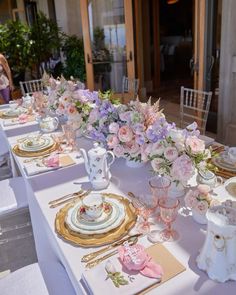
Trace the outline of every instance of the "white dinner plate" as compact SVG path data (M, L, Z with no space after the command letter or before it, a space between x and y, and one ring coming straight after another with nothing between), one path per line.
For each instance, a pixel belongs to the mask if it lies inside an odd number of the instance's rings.
M119 202L119 200L114 199L107 197L105 197L106 202L109 202L112 206L112 212L108 219L103 223L99 224L82 224L78 218L77 217L77 213L82 204L82 202L77 203L76 205L68 210L68 213L65 221L69 228L74 231L83 234L91 235L94 234L102 234L107 232L118 227L120 225L121 225L125 218L125 209L123 204Z
M227 152L224 151L220 153L218 157L212 158L212 163L218 167L222 169L224 169L231 172L236 172L236 165L232 163L229 159Z
M51 147L54 143L54 142L52 138L48 136L49 137L42 137L36 142L31 145L29 145L30 138L29 140L28 138L18 145L20 150L30 152L39 151L43 149Z
M19 107L15 109L8 108L10 109L8 109L3 113L5 116L12 117L19 116L21 114L25 113L27 110L21 107Z

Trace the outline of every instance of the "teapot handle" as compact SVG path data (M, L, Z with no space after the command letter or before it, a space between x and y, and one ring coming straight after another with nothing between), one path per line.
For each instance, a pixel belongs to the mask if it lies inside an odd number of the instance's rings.
M108 164L108 166L109 168L114 161L115 159L115 156L113 152L109 151L107 151L107 155L110 154L111 156L111 160Z
M56 124L56 128L59 124L59 119L56 117L52 118L55 120L57 125Z

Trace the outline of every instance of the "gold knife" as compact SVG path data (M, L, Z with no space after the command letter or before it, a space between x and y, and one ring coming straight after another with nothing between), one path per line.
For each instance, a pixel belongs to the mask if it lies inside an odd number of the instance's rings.
M118 250L117 249L103 256L102 257L89 262L90 263L87 263L85 267L89 269L93 268L94 267L103 261L112 256L118 253ZM138 237L134 237L132 241L131 239L129 245L131 246L137 243L138 239Z
M54 208L58 206L62 205L68 202L72 202L77 200L79 197L79 199L87 195L92 191L90 190L87 191L81 194L76 196L76 197L69 198L60 202L50 205L50 208Z
M137 234L135 235L126 237L106 247L94 252L87 254L82 257L81 262L88 262L95 258L101 254L110 250L115 247L122 245L124 242L132 240L132 239L140 236L143 234Z
M76 195L82 194L83 192L82 188L80 191L73 193L71 193L57 199L53 200L48 203L50 205L58 202L68 198L69 197Z

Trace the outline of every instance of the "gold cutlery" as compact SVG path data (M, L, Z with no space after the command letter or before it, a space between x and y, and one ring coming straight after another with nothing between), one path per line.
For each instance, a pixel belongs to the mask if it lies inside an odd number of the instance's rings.
M100 263L107 259L108 258L118 253L118 250L117 249L105 255L100 258L99 258L87 263L85 267L89 269L90 269L96 266ZM138 239L137 235L136 237L133 237L135 238L129 240L129 245L131 246L137 243Z
M113 248L114 248L121 245L125 242L127 241L131 241L133 239L142 235L143 234L135 234L137 235L129 236L118 241L106 247L94 252L88 254L83 256L81 260L81 262L88 262L95 258L101 254L110 250Z
M79 197L79 199L87 195L92 191L90 190L87 191L79 195L77 195L74 197L69 198L60 202L55 203L49 206L50 208L54 208L58 206L62 205L68 202L73 202L77 200Z
M131 199L131 201L135 208L145 207L145 204L135 196L132 192L128 192L128 195Z
M48 153L47 155L36 157L30 159L26 159L22 162L26 163L29 163L34 161L41 160L48 157L49 155Z
M74 193L71 193L57 199L51 201L47 204L51 205L55 203L59 202L63 200L73 196L76 195L82 194L84 192L81 188L81 190Z

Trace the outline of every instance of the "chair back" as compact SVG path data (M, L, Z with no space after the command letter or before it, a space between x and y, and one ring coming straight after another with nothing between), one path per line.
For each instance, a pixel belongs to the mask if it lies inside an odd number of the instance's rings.
M24 96L27 94L33 94L34 92L43 91L43 84L41 79L37 79L39 80L32 80L28 81L20 82L20 86L23 97Z
M212 92L208 92L197 90L186 88L182 86L181 89L180 112L180 127L183 128L190 124L194 121L197 122L199 129L203 135L204 134L205 134L206 125L210 106L212 96Z
M130 93L134 94L135 97L138 93L139 85L139 79L135 79L135 78L132 79L124 76L122 82L122 94L126 93Z

